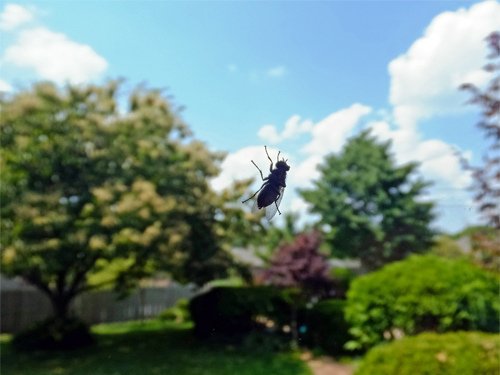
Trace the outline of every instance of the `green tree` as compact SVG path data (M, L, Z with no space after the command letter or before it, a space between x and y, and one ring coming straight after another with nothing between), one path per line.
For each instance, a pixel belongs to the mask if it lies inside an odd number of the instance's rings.
M138 279L158 270L166 270L175 280L202 283L216 277L225 276L232 259L221 249L219 216L224 220L224 208L219 205L220 199L209 187L208 180L218 173L218 165L223 155L211 152L200 142L192 138L189 129L180 119L175 108L156 90L137 88L126 99L120 92L121 83L114 81L101 86L70 86L60 89L49 83L36 84L32 89L1 98L1 154L0 165L2 172L1 197L1 267L4 274L20 276L46 294L52 303L56 318L67 319L70 303L77 294L99 286L92 276L107 268L113 269L112 277L99 279L121 291L129 290Z
M433 232L428 226L433 218L433 204L418 199L428 183L414 176L418 165L414 162L397 167L389 151L390 143L379 143L366 131L350 140L339 155L329 155L319 169L321 175L311 189L299 191L304 199L311 204L312 212L321 215L320 224L325 228L326 240L331 248L333 255L338 256L359 257L366 268L375 269L386 263L404 258L410 254L421 252L428 249L432 241Z

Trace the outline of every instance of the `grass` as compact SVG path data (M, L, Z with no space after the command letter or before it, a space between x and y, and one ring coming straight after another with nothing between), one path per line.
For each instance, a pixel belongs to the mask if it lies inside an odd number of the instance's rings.
M97 340L96 345L87 348L63 352L16 352L9 346L10 336L4 335L0 336L1 354L1 375L81 375L85 374L106 375L207 375L211 374L218 375L255 375L259 374L280 375L311 375L310 369L293 353L265 353L258 351L200 342L193 337L190 325L157 321L133 322L96 325L92 328Z

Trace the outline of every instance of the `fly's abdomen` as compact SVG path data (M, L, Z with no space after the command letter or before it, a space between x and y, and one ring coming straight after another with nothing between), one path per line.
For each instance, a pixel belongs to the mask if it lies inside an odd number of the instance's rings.
M279 192L279 190L274 188L272 185L266 185L259 194L257 198L257 205L259 209L262 208L266 207L273 203L274 203L278 196Z

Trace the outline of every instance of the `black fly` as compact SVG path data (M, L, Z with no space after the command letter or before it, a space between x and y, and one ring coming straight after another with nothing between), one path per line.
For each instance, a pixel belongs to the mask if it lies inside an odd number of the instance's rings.
M247 202L258 194L257 198L254 204L254 209L260 209L265 208L267 220L271 220L278 211L280 215L279 206L283 197L284 189L286 186L286 175L290 168L285 159L279 160L280 151L278 154L275 167L273 170L273 162L268 153L266 145L264 146L267 157L271 163L270 168L270 173L268 177L264 178L263 173L253 160L251 160L255 167L259 170L261 177L264 182L260 188L249 198L243 201L242 203Z

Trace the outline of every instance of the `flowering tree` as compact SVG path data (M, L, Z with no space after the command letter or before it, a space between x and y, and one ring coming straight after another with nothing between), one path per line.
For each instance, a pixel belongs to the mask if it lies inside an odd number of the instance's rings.
M1 115L0 128L2 183L0 187L1 211L0 261L4 275L21 277L42 291L51 301L56 319L63 321L68 319L70 304L78 294L105 285L113 286L120 291L128 291L137 280L157 270L166 271L176 280L201 284L215 277L224 277L231 259L221 247L217 217L224 214L219 198L209 187L208 180L216 175L222 155L209 151L204 144L194 139L169 102L156 90L137 89L130 94L128 107L120 109L118 81L101 86L71 86L59 88L49 83L36 84L32 89L0 98Z

